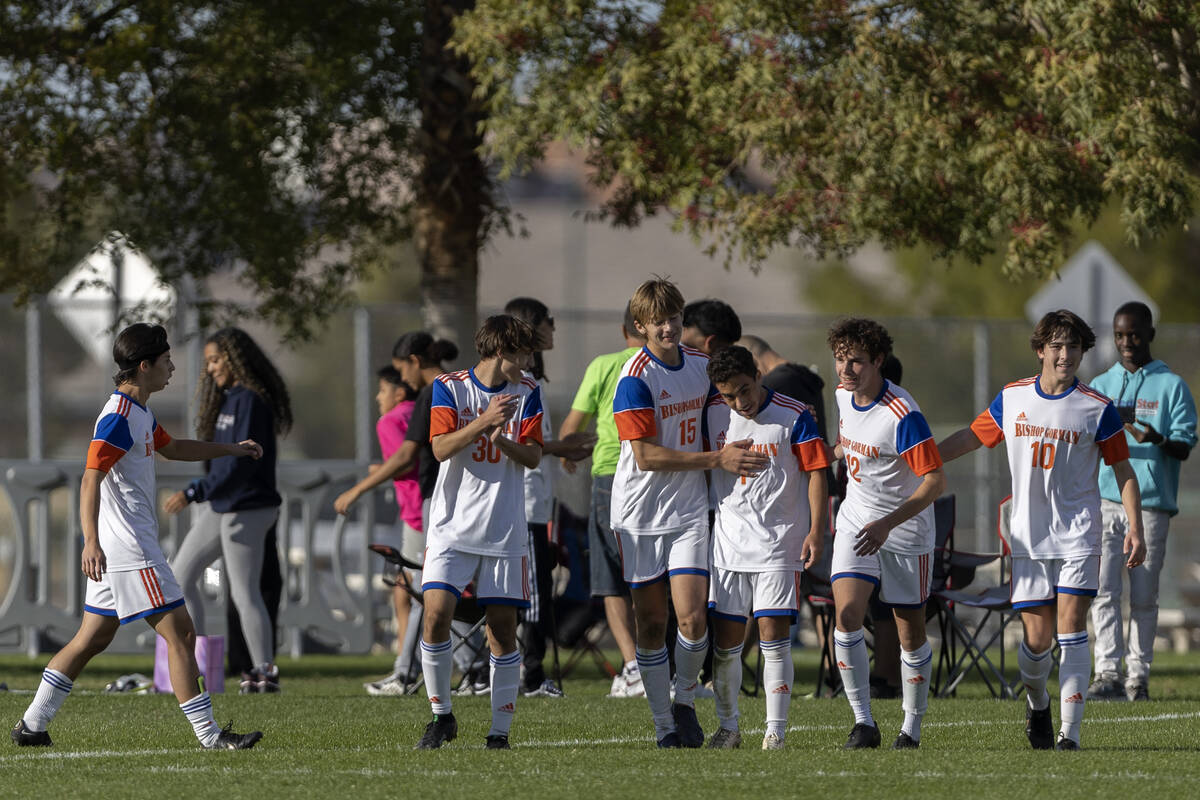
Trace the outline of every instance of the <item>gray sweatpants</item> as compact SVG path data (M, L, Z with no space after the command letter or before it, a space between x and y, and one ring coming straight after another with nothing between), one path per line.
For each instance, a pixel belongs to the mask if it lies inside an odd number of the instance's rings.
M275 507L220 513L213 511L209 502L196 505L192 524L171 565L183 591L186 605L198 634L207 634L205 611L200 584L205 568L222 556L233 602L239 613L244 635L254 665L274 663L274 650L269 615L261 593L260 584L267 532L278 516L279 509Z

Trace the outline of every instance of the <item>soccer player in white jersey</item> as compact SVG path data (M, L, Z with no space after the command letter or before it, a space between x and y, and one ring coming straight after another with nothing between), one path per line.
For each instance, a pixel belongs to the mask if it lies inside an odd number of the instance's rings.
M990 448L1005 440L1012 481L1011 537L1012 559L1012 604L1020 611L1025 635L1017 657L1027 696L1026 734L1034 749L1078 750L1091 663L1087 626L1088 609L1099 587L1102 523L1097 478L1101 456L1113 470L1129 525L1124 543L1128 569L1140 565L1145 558L1139 488L1131 465L1121 417L1109 399L1076 379L1083 353L1095 345L1095 335L1085 322L1067 309L1046 314L1035 328L1030 344L1040 362L1040 374L1008 384L971 424L938 444L945 462L985 445ZM1059 678L1061 729L1055 743L1047 683L1052 666L1051 647L1056 631L1060 652Z
M228 456L261 458L262 448L251 439L234 444L172 439L146 406L151 395L167 386L174 369L164 327L140 323L125 328L114 341L113 356L119 370L113 378L117 387L97 419L81 483L80 519L84 542L80 564L87 581L83 618L75 636L49 661L31 704L11 732L14 743L24 746L51 746L47 730L86 664L109 645L120 626L143 618L167 642L170 679L176 696L201 745L207 749L249 749L261 738L262 732L238 734L218 726L195 659L195 632L179 586L158 543L154 459L155 453L174 460L199 461Z
M540 390L533 378L522 371L530 365L538 337L529 325L507 314L487 318L473 341L481 360L472 368L438 376L433 384L430 435L434 455L441 463L430 507L422 586L425 615L421 649L424 678L434 717L415 748L434 750L457 736L457 723L451 708L452 648L449 631L457 603L468 583L474 582L477 601L484 607L491 655L491 727L486 738L487 749L507 749L519 684L521 656L517 646L517 609L530 607L529 542L525 513L524 470L538 466L542 450L542 406Z
M801 571L820 559L827 522L828 485L824 471L831 461L809 406L764 387L750 351L734 345L713 355L706 372L720 395L709 400L703 421L706 447L717 451L729 441L750 440L751 448L770 459L757 477L738 477L723 471L712 472L711 489L716 506L713 540L713 571L709 599L715 637L714 682L719 728L710 741L711 748L734 748L740 746L738 699L742 681L741 658L748 613L756 619L763 656L767 730L762 743L763 750L783 749L794 671L791 655L790 626L797 617Z
M932 657L925 630L925 606L930 590L935 530L932 504L944 488L943 466L927 422L909 392L883 378L879 370L892 348L892 338L880 323L866 319L845 319L832 327L828 336L840 382L835 393L839 414L839 434L834 456L847 460L847 491L836 518L832 572L836 620L835 651L845 691L856 721L845 745L847 749L879 747L881 735L870 711L869 662L862 624L873 589L878 584L881 601L892 608L901 645L901 668L904 721L892 748L907 749L919 747L922 719L927 709Z
M651 279L640 285L631 299L630 310L639 333L646 337L646 346L628 360L621 372L612 406L621 446L612 492L611 524L618 537L624 579L630 586L636 625L636 655L660 748L701 747L705 738L694 711L695 690L707 649L707 609L710 545L707 492L703 470L718 468L751 478L767 464L766 456L749 449L749 440L733 441L718 451L703 451L701 424L705 403L715 392L706 373L708 358L700 351L681 346L683 297L675 285L664 279ZM668 612L667 580L677 619L675 701L671 701L669 661L665 641Z

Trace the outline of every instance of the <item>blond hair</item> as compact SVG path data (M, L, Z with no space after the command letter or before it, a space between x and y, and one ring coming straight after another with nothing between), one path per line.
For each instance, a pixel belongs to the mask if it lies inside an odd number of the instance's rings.
M681 313L685 304L683 296L675 284L665 279L656 277L642 283L634 293L629 304L629 310L634 320L643 325L647 325L667 319Z

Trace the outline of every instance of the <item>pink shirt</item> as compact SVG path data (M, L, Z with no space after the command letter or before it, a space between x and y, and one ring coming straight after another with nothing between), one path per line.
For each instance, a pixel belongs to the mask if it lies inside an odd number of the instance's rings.
M398 404L378 420L376 428L383 458L387 459L399 449L404 440L415 405L414 401L408 400ZM422 508L422 499L417 479L417 468L415 467L394 480L395 492L401 520L417 531L423 531Z

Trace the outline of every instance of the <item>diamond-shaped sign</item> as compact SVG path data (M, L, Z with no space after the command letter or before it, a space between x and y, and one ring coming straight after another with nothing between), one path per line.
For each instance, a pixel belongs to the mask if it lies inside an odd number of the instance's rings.
M132 247L122 234L115 232L103 240L49 292L49 303L58 317L84 348L101 367L111 367L115 314L139 305L163 308L168 315L175 302L175 291L162 282L148 259L139 251ZM118 285L120 298L117 305Z

